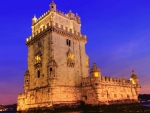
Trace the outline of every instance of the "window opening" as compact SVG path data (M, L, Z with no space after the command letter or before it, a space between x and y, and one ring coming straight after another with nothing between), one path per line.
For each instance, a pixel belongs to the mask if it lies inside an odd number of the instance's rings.
M38 78L40 78L40 71L37 72Z
M67 39L66 42L67 45L70 46L71 46L71 40Z
M66 43L68 46L68 39L66 39Z
M50 71L52 71L52 68L50 68Z
M69 40L69 46L71 46L71 40Z

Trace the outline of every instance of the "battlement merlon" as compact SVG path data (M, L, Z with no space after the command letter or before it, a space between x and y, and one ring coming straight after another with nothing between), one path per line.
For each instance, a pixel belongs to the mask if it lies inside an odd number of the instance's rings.
M44 26L51 23L51 22L55 23L59 23L58 24L60 27L61 25L68 28L68 29L72 29L72 30L80 33L81 29L81 25L80 18L77 13L76 15L73 13L72 12L70 9L69 13L65 14L66 13L57 10L56 7L56 5L53 1L50 5L50 10L49 10L41 16L38 18L36 18L36 16L33 17L32 22L32 34L33 34L38 31Z
M61 25L60 27L58 24L59 23L53 23L53 22L50 24L48 24L44 26L39 30L30 36L26 39L26 45L30 44L30 42L32 42L38 38L38 37L43 36L43 34L42 36L43 32L50 32L48 31L53 32L60 34L60 35L64 35L69 38L72 38L81 42L86 43L87 41L87 36L80 33L71 29L68 29L68 28Z

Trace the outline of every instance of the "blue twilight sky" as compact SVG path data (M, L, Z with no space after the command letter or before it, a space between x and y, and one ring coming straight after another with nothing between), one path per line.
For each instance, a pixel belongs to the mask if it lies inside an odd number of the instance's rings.
M86 51L89 56L90 60L90 66L95 61L102 72L102 75L121 78L123 74L128 80L131 74L132 68L138 76L142 87L141 93L150 93L150 81L149 83L150 75L150 0L54 0L57 5L57 9L62 11L68 13L70 9L81 17L82 27L82 33L88 36L88 42L86 45ZM25 39L31 35L31 20L34 14L38 17L45 13L45 12L49 10L49 5L51 2L51 0L0 0L0 65L0 104L9 104L16 103L18 93L23 92L23 75L27 68L27 48L25 44Z

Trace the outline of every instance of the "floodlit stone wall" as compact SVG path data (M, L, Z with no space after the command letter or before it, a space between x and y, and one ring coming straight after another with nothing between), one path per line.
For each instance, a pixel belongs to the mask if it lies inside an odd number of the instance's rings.
M122 103L126 103L125 101L129 102L130 101L138 101L138 93L140 92L136 92L140 89L140 87L139 85L135 85L129 80L116 78L101 76L100 79L95 77L87 77L82 79L82 87L83 91L82 96L87 98L84 99L84 100L86 104L97 104L101 103L108 104L118 101L121 101ZM94 100L96 99L97 101ZM94 95L95 94L97 95Z

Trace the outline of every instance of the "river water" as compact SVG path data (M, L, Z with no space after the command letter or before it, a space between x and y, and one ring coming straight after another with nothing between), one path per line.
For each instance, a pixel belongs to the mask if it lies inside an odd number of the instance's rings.
M150 108L150 102L142 102L141 104L144 106L149 106Z

